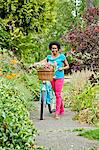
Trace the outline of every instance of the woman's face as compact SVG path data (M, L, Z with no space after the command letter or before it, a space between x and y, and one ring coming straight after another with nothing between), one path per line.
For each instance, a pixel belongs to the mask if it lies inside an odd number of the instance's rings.
M57 45L52 45L51 51L53 55L56 55L58 53L58 49Z

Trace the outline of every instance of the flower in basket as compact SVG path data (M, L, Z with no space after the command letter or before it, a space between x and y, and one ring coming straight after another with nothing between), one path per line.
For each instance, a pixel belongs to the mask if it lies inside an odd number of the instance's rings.
M38 70L53 71L54 73L55 69L55 65L51 63L47 62L48 63L44 63L40 64L38 63L35 68Z

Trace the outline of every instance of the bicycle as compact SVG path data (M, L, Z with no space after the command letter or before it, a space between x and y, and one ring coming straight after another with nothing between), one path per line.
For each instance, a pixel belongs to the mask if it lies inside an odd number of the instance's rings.
M51 97L49 97L49 102L47 101L47 97L46 96L47 94L49 94L49 96L50 96L50 90L49 93L47 93L48 91L47 91L47 82L46 81L42 81L42 88L41 88L41 108L40 108L40 120L43 120L44 119L44 104L47 104L48 105L48 109L50 114L51 113L54 112L54 110L51 110ZM47 94L46 94L47 93Z
M54 93L52 91L52 87L50 82L53 78L53 75L54 71L52 70L53 71L49 70L41 69L42 70L38 70L38 76L39 80L43 81L42 82L41 95L41 103L40 116L40 120L43 120L43 113L44 107L44 103L45 101L48 106L48 109L50 113L56 112L55 111L55 109L52 110L51 107L51 96L53 95L54 97Z
M41 98L40 102L41 100L40 113L40 120L43 120L44 118L44 104L45 102L48 106L49 113L51 113L55 112L55 109L52 110L51 107L51 98L52 100L54 96L54 93L51 91L51 89L48 91L47 86L48 80L44 77L45 80L44 81L41 76L41 79L40 77L38 78L42 81L41 85L40 94L40 100ZM46 98L47 93L49 96L49 101L47 101L47 96ZM34 68L35 69L36 68L33 64L31 68L30 66L30 69ZM49 94L51 93L49 92L52 92L52 95ZM51 95L52 96L53 96L52 98Z

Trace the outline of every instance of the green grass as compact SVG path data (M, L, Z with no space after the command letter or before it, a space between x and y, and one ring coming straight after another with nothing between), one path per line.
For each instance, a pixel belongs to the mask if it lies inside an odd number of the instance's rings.
M65 81L63 88L63 92L64 92L68 91L70 87L70 83L69 83Z
M84 131L86 130L83 128L76 128L71 131L75 132L79 132Z
M81 129L74 129L74 131L79 131L79 135L78 133L79 136L83 136L89 139L95 140L99 140L99 126L98 128L89 130L83 130L85 129L79 130Z
M94 128L96 129L87 130L89 129L80 128L76 128L71 131L74 132L78 132L79 137L80 136L83 136L89 139L94 140L99 140L99 127Z
M62 92L63 92L63 96L62 96L64 100L64 104L65 108L68 108L70 103L68 101L68 94L70 90L70 83L66 81L65 81Z

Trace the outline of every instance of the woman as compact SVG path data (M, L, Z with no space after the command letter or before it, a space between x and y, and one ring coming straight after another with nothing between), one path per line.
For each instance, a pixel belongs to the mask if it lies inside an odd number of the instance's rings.
M63 87L64 81L64 70L69 68L69 65L64 54L59 53L60 47L60 43L55 41L56 42L52 42L49 44L49 48L51 51L51 55L48 55L46 59L43 62L45 61L46 62L54 64L56 67L55 73L52 81L51 82L52 87L54 91L56 99L56 109L55 116L53 116L57 119L58 119L60 114L64 114L64 105L62 100L61 93Z
M41 64L45 64L46 67L47 64L51 64L55 65L56 70L55 71L53 79L51 82L52 87L54 91L56 99L56 107L55 116L53 116L57 119L58 119L60 114L64 114L64 105L62 100L61 93L63 87L64 81L64 71L65 69L69 69L69 65L64 54L62 54L59 52L60 48L60 43L55 41L53 43L52 41L49 45L49 49L51 50L51 55L48 55L47 58L38 63L35 63L36 65L40 63Z

